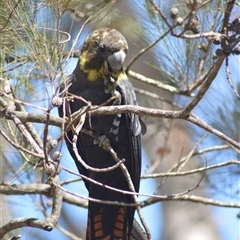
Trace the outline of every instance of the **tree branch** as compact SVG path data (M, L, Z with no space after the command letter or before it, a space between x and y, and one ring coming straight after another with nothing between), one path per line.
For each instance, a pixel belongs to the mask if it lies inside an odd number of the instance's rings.
M188 121L211 133L228 143L237 149L240 150L240 143L232 139L223 133L216 129L212 127L202 120L196 117L197 116L190 115L188 119L186 120Z
M58 176L55 176L51 181L51 185L47 185L51 188L53 197L53 203L52 212L50 216L44 220L40 220L35 218L16 218L10 221L4 225L0 228L0 238L3 238L4 235L10 231L18 228L25 227L29 227L38 228L43 230L50 231L55 227L58 221L60 214L62 206L62 194L61 190L57 187L59 184L59 180Z
M191 115L186 117L186 111L177 111L163 110L143 107L139 106L125 105L123 106L113 106L101 107L95 108L97 107L92 106L87 114L94 115L109 115L123 113L132 113L142 116L140 115L155 117L159 118L180 119L184 119L204 129L217 136L228 143L235 147L235 148L240 149L240 143L234 140L227 136L223 133L212 127L205 122L195 116ZM46 117L44 114L30 113L26 113L15 111L12 113L22 121L30 121L40 123L46 123ZM49 120L49 124L61 127L63 119L58 117L50 116Z
M181 172L169 172L165 173L147 174L140 177L143 179L152 178L165 177L169 177L185 176L191 174L193 174L206 171L209 170L218 168L223 167L230 165L240 165L240 161L236 160L230 160L225 162L212 165L200 168L187 171Z
M229 202L224 202L216 200L209 198L202 197L193 195L184 195L180 196L173 197L169 196L163 196L154 198L150 198L140 203L145 207L149 205L151 205L157 202L168 201L184 201L189 202L200 203L213 206L224 207L236 208L240 208L240 204L239 203Z
M137 206L145 207L154 203L164 201L181 201L201 203L215 206L224 207L240 208L240 204L232 202L224 202L198 196L192 195L173 195L167 196L169 195L158 196L160 195L142 194L140 192L139 196L146 196L150 197L148 200L142 201L137 204L127 204L116 202L104 201L104 203L109 204L129 206L134 206L139 205ZM50 186L47 184L27 184L9 185L3 184L5 185L0 185L0 194L13 195L36 194L43 194L47 196L51 196ZM74 205L82 207L87 208L87 197L85 197L85 200L79 199L83 197L78 194L70 192L63 188L63 201ZM91 201L97 201L94 199L88 199Z

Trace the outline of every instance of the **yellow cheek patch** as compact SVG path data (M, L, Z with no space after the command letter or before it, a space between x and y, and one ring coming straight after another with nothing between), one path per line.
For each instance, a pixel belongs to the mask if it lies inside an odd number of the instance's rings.
M92 69L87 69L85 68L87 61L87 54L85 51L81 56L79 66L80 64L80 68L86 75L87 73L87 77L89 81L95 81L99 78L102 77L103 79L104 75L103 72L103 68L99 69L100 70Z
M83 52L81 56L79 66L82 71L86 74L89 81L95 81L100 78L105 78L104 71L104 66L102 66L99 70L93 69L87 69L85 68L87 61L87 52ZM126 80L128 79L127 74L126 76L125 72L121 71L121 72L114 74L112 74L112 77L115 79L117 79L117 81Z
M128 78L126 74L124 73L126 72L120 72L118 76L118 81L127 80L128 80Z
M99 71L93 70L95 69L91 69L85 72L88 74L88 80L91 81L96 81L96 80L99 76Z
M80 69L84 71L84 67L87 61L86 52L84 52L83 54L82 52L80 59L80 64L79 62L80 65Z

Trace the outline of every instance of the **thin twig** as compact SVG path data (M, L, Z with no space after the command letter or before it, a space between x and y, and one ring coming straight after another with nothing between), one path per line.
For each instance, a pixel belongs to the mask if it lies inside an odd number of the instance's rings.
M178 166L177 168L177 172L181 172L180 171L187 163L192 157L195 151L201 144L206 137L207 137L208 133L207 131L203 136L195 145L189 153Z
M44 152L42 150L32 137L20 120L15 114L14 112L8 112L8 114L14 122L15 123L17 127L29 143L36 153L41 154Z
M231 80L231 76L230 76L231 74L229 68L229 63L228 65L229 59L227 56L226 61L226 65L225 69L227 81L228 81L230 86L234 93L236 97L240 100L240 96L237 91L234 87L232 82Z
M33 156L41 159L45 157L41 154L39 154L35 152L33 152L25 148L14 142L0 129L0 133L4 138L7 142L17 149L21 151L25 152Z
M88 165L81 157L78 152L77 142L79 133L81 131L86 134L89 135L95 139L96 139L99 137L91 131L90 130L82 129L82 127L85 121L86 113L83 113L79 121L79 123L74 130L75 130L75 134L73 134L72 144L73 146L73 150L77 159L80 163L82 165L88 170L95 172L106 172L111 171L119 167L124 161L125 160L122 160L118 162L114 165L106 168L95 168Z
M221 139L233 146L235 148L239 150L240 150L240 143L232 139L218 130L212 127L202 120L191 114L186 120L198 126L203 129L204 129L209 132L217 136Z
M140 177L143 179L152 178L169 177L173 177L184 176L201 172L206 171L213 169L214 169L227 166L230 165L240 165L240 162L237 160L230 160L225 162L212 165L204 167L191 170L182 172L169 172L165 173L147 174Z
M17 7L21 1L22 0L18 0L18 1L15 5L11 11L5 24L0 30L0 32L3 31L9 22L11 18L12 15Z
M140 50L130 61L127 67L126 68L126 72L128 75L129 71L130 68L138 58L148 51L154 46L169 33L170 30L169 30L167 31L163 34L163 35L159 37L154 41L146 47Z

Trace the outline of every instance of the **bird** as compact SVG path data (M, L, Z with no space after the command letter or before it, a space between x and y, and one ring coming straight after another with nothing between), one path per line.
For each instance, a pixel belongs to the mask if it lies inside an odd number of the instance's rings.
M88 215L86 235L86 240L113 240L118 239L127 240L132 239L131 235L136 207L123 204L135 204L133 196L125 193L115 191L111 189L103 187L87 179L91 179L105 185L125 191L132 191L122 169L119 166L109 171L100 171L116 164L116 160L106 149L106 145L111 147L119 160L123 160L124 165L128 171L136 193L140 192L139 191L141 166L141 135L145 133L146 129L145 125L138 115L131 113L124 114L96 115L87 114L83 126L84 132L80 132L77 138L77 150L82 159L89 167L101 170L98 172L88 169L80 163L73 150L73 139L74 133L72 129L66 131L65 138L69 152L74 160L80 174L86 177L83 179L89 194L89 199L96 199L101 201L89 201L88 208ZM90 103L93 106L109 106L138 105L133 87L124 70L124 63L128 50L128 45L124 36L117 30L110 28L101 28L92 32L84 41L76 67L72 74L68 76L66 81L61 84L60 91L65 102L63 105L58 108L60 117L69 117L68 114L72 114L77 111L85 107ZM109 201L113 204L107 204L103 201ZM113 203L121 203L121 205L115 204Z

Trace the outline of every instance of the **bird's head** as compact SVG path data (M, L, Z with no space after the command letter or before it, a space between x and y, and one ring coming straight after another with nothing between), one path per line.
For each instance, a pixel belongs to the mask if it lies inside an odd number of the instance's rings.
M98 79L103 79L107 77L111 77L117 81L119 77L125 78L125 74L123 69L123 65L126 55L128 51L128 45L126 40L121 33L114 29L102 28L95 31L87 37L83 45L79 62L81 70L86 74L89 81L94 81Z

